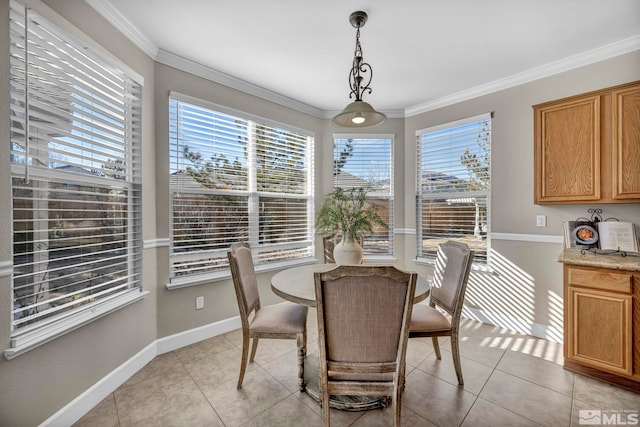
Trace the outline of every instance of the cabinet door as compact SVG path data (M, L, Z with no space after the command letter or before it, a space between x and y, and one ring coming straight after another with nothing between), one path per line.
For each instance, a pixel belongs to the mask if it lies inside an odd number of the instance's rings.
M567 346L567 359L573 360L582 364L606 371L631 377L633 373L632 310L632 295L628 295L569 286L568 291L568 303Z
M614 91L612 96L613 108L613 156L612 160L613 178L613 199L640 199L640 84L635 87Z
M600 95L593 95L541 105L535 107L535 154L534 158L535 176L535 203L567 203L599 200L601 196L600 177L600 146L601 142L600 115Z

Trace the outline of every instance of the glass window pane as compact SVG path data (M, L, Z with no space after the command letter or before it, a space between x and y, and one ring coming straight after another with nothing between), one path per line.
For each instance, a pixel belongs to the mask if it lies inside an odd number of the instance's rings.
M475 262L487 262L490 209L491 171L491 118L487 115L480 118L471 118L417 132L417 185L418 257L435 258L438 244L447 240L457 240L465 243L475 251Z

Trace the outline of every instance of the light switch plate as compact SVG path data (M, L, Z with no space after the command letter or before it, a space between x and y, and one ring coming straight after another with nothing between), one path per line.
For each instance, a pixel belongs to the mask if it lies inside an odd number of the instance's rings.
M203 309L204 307L204 296L197 296L195 302L195 306L196 310Z
M538 227L546 227L546 215L537 215L536 220L537 220L536 225Z

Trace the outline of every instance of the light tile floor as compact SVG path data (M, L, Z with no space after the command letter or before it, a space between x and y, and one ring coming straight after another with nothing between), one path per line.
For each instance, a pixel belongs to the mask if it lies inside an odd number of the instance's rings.
M462 320L461 347L464 387L458 387L447 339L441 339L442 360L435 359L430 339L410 339L407 357L407 381L402 403L402 425L407 426L577 426L579 410L640 410L640 395L590 378L565 371L562 367L562 345L471 320ZM297 389L295 340L260 340L254 364L249 365L242 390L236 390L241 348L241 332L237 330L157 357L78 421L75 426L244 426L321 426L319 403ZM388 408L361 412L331 411L332 426L391 426L392 414ZM317 329L315 311L310 309L308 340L309 352L317 350Z

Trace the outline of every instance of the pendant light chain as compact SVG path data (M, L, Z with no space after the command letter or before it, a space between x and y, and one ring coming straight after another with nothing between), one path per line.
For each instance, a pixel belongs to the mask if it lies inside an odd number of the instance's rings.
M351 90L349 97L351 99L354 95L356 101L362 101L362 95L366 92L370 94L372 90L370 86L372 79L372 68L368 63L364 62L362 49L360 41L360 29L358 26L356 34L356 44L352 68L349 75L349 82ZM368 79L365 85L362 84L365 78L360 74L368 73Z
M356 30L356 39L354 55L352 66L349 73L349 86L350 90L349 97L351 100L355 97L355 101L351 102L344 110L333 118L333 123L338 126L349 127L367 127L382 123L387 118L384 114L377 111L369 104L362 100L364 92L371 94L372 90L370 86L372 79L372 68L369 63L364 62L362 48L360 41L360 29L366 22L367 18L367 14L362 11L352 12L348 20Z

